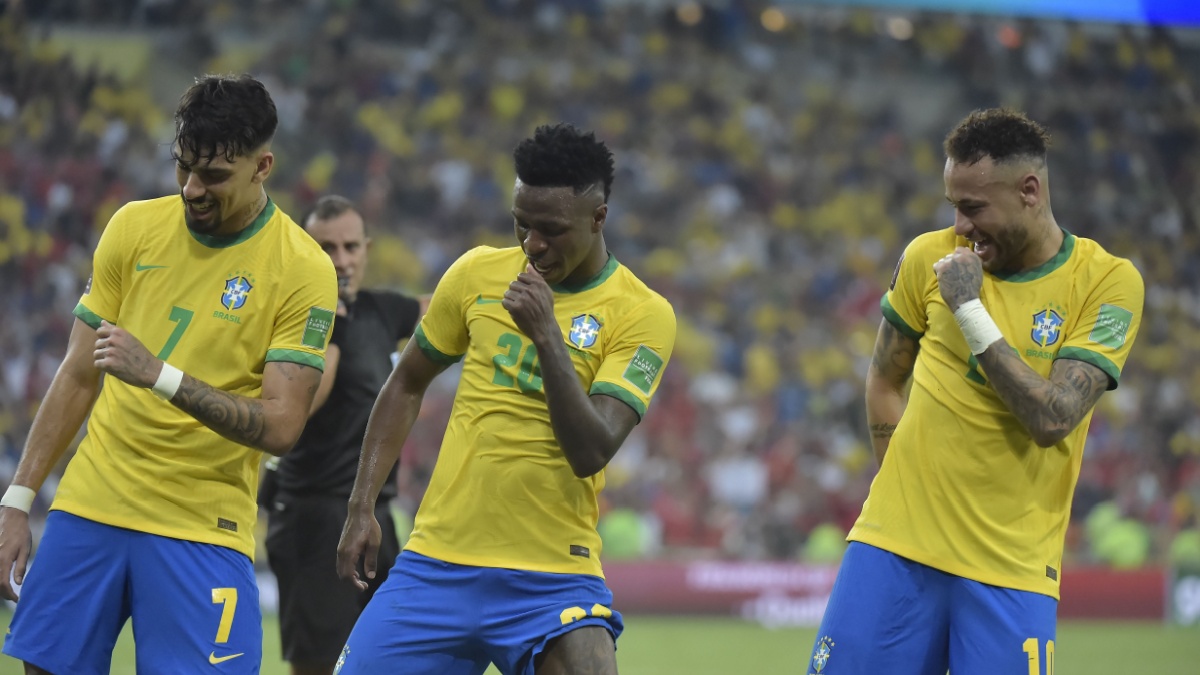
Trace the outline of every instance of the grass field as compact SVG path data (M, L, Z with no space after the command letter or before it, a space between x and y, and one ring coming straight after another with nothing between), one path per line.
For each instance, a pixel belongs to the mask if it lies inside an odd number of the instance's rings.
M810 649L816 632L811 629L769 630L750 623L729 618L627 617L627 630L621 641L618 656L621 675L798 675ZM1090 623L1073 622L1060 624L1056 649L1056 675L1126 675L1137 672L1158 675L1196 675L1200 670L1200 629L1168 627L1152 623ZM279 658L278 631L276 619L268 616L264 628L265 635L263 675L285 675L286 669ZM112 675L135 675L133 648L128 627L115 652ZM18 662L0 655L0 675L18 675L22 672ZM5 627L9 617L2 616Z

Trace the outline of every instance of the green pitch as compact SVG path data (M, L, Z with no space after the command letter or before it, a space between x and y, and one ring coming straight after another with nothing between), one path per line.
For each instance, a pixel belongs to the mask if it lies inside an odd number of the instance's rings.
M728 619L664 617L627 617L627 632L621 641L618 656L621 675L797 675L816 635L812 629L767 630L755 624ZM1200 629L1167 627L1152 623L1071 623L1060 624L1056 653L1056 675L1094 675L1140 673L1159 675L1195 675L1200 655ZM275 617L266 617L263 675L286 675L287 671L279 659L278 628ZM133 646L128 628L115 652L112 675L135 675ZM20 675L17 662L0 655L0 675Z

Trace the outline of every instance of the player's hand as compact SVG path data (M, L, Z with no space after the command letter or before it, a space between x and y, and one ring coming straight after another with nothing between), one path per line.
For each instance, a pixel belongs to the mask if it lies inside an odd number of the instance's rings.
M361 592L368 589L368 579L375 579L382 536L381 528L371 509L358 509L351 505L337 549L337 573L340 578L351 581ZM365 578L359 574L359 562L361 558Z
M145 388L152 387L160 374L163 362L152 355L140 341L122 328L102 320L101 325L97 332L94 355L95 366L99 370L134 386Z
M13 578L17 584L23 584L32 543L28 514L16 508L0 507L0 578L0 596L7 600L18 601L18 594L12 583Z
M512 282L502 298L502 305L512 316L518 328L536 344L543 344L546 339L552 337L553 333L558 327L553 312L553 292L540 274L536 272L532 264L527 264L526 269Z
M964 247L957 247L955 251L943 257L933 265L942 297L952 312L957 310L960 305L970 300L979 298L983 275L982 261L971 249Z

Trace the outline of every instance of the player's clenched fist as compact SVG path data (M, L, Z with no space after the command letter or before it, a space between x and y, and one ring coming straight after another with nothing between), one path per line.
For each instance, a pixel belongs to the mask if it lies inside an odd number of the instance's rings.
M553 312L553 292L542 276L535 270L532 264L527 264L526 270L511 283L502 300L503 307L508 310L520 330L536 344L546 337L545 333L557 326Z
M961 304L970 300L979 298L983 274L982 261L971 249L959 246L953 252L943 257L933 265L941 294L951 311L956 311Z
M162 367L162 362L151 354L139 340L123 329L103 320L97 332L94 355L96 368L134 386L149 388L155 384Z
M18 601L17 590L10 582L10 572L17 585L23 583L32 542L27 513L17 508L0 507L0 596L7 600Z

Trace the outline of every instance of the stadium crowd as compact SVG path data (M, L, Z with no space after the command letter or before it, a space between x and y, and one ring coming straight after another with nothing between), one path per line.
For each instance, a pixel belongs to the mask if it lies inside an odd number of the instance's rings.
M510 245L511 148L540 122L564 120L595 129L616 151L618 169L608 224L613 254L674 304L679 322L676 356L650 412L608 469L603 525L607 556L681 556L829 560L857 514L874 472L863 415L863 379L880 316L877 304L906 241L920 232L951 225L953 213L943 200L941 136L972 108L1005 103L1024 109L1054 133L1055 214L1066 228L1134 261L1147 281L1146 320L1118 389L1102 397L1093 421L1067 543L1068 563L1116 565L1200 561L1200 154L1200 39L1170 31L938 14L896 14L743 2L700 4L507 0L322 0L254 3L127 0L83 5L51 2L0 13L0 312L0 482L7 483L40 400L63 353L95 241L118 204L177 191L171 166L168 92L180 89L178 76L242 69L265 78L281 112L271 196L296 219L322 194L337 192L359 202L374 241L371 284L427 293L457 254L477 244ZM427 403L401 462L399 510L412 512L433 465L455 384L444 379ZM85 22L129 58L116 67L88 64L65 37ZM53 477L40 494L43 511L54 491Z

